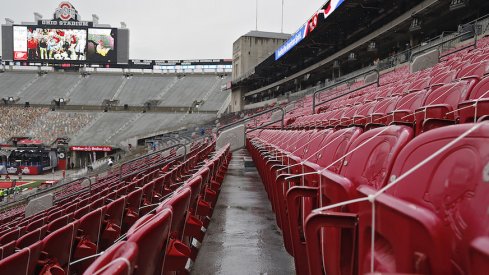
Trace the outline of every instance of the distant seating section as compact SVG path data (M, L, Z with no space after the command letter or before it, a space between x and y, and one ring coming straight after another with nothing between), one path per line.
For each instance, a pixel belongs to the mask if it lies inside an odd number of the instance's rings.
M52 112L47 108L28 108L12 106L2 106L0 109L2 115L0 119L0 143L5 143L12 137L29 137L43 141L47 143L53 142L58 137L69 137L76 133L95 117L94 113L60 112Z
M225 173L231 157L229 146L215 151L215 143L209 140L192 144L191 150L187 156L177 156L174 149L165 159L160 155L133 162L119 171L100 179L92 185L91 190L85 192L80 188L67 188L56 194L56 206L29 217L24 217L20 210L3 213L0 228L0 271L12 274L156 274L174 272L183 272L188 259L195 259L199 250L194 245L195 240L202 242L206 229L209 224Z
M50 105L55 98L70 99L66 104L85 106L102 106L105 100L116 100L121 107L127 104L131 106L143 106L149 101L162 107L192 107L195 101L200 102L200 110L211 111L219 111L229 94L225 91L221 91L221 87L231 80L229 76L222 76L214 74L190 74L180 77L173 75L149 74L135 75L127 78L120 74L112 74L94 73L84 78L80 74L51 72L45 75L41 76L31 72L14 72L8 71L0 74L0 98L11 97L19 97L18 105L27 102L31 104L41 104Z
M384 273L423 274L483 274L489 270L489 237L487 211L489 207L489 189L487 173L489 129L489 110L485 105L489 98L489 54L488 38L480 40L478 49L470 49L448 56L433 68L410 74L405 67L381 76L381 87L368 87L341 97L349 88L341 87L322 95L323 99L338 97L321 106L312 114L312 97L306 97L296 104L296 108L287 114L285 129L271 127L247 134L247 146L257 166L283 236L285 249L294 257L297 274L360 274L380 272ZM258 118L256 122L248 122L249 126L266 123L271 118L269 114Z

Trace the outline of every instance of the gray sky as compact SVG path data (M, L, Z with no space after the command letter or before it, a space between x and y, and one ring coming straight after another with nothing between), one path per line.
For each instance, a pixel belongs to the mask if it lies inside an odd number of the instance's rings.
M125 21L130 31L130 59L182 59L215 58L232 58L232 43L240 36L255 28L255 0L249 0L138 0L71 0L83 20L91 21L91 14L97 14L100 18L100 23L110 24L114 27L120 27L120 22ZM12 18L16 23L33 21L33 12L38 12L43 15L43 19L51 19L56 8L62 0L1 0L0 19L3 25L5 18ZM285 0L284 15L284 32L289 33L294 32L314 14L326 0ZM258 0L258 30L280 32L281 22L281 0Z

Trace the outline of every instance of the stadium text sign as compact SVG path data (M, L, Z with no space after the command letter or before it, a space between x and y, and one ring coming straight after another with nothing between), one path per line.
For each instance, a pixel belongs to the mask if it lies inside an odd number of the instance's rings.
M39 20L37 25L52 26L59 26L82 27L92 27L94 22L84 21L80 21L78 12L71 3L67 2L61 2L56 9L52 20Z
M275 51L275 60L277 60L283 56L300 42L320 24L320 22L326 20L345 0L330 0L319 10L295 33L281 46Z
M112 147L110 146L71 146L70 149L70 151L76 151L93 152L108 152L112 151Z

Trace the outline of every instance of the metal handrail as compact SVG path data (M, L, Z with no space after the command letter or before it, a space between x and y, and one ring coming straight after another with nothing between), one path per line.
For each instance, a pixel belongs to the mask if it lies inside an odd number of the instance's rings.
M150 157L167 151L178 147L184 147L185 152L184 156L184 160L185 160L187 153L186 146L187 144L176 144L156 151L140 157L134 159L124 163L120 165L119 170L119 177L120 181L123 177L122 175L122 171L123 167L140 160L149 158Z
M281 129L283 129L284 125L285 111L283 107L274 107L274 108L262 111L253 115L231 123L218 128L217 133L219 133L224 129L226 129L236 125L242 124L252 119L253 118L260 116L267 113L273 112L278 110L281 111ZM269 122L271 123L270 125L280 121L275 121L273 122Z
M316 103L316 98L317 94L324 92L333 88L349 82L352 80L356 79L361 76L371 74L369 73L375 72L377 75L377 81L369 84L362 87L360 88L362 89L369 86L373 84L377 84L377 87L380 86L380 74L379 69L376 68L363 72L343 80L339 82L333 84L315 92L314 91L313 98L313 110L312 108L313 114L314 114L316 110L316 106L322 105L326 103L327 102L332 101L329 99L322 102ZM358 89L353 90L356 91L360 89Z
M458 39L462 37L472 33L473 32L468 31L460 34L450 39L443 41L441 41L428 47L418 51L412 53L410 57L410 61L412 62L414 58L415 57L427 51L432 49L437 48L442 45L447 43ZM475 39L473 44L469 45L466 47L462 47L461 49L457 49L457 50L446 55L441 56L438 58L441 58L449 55L462 50L469 47L474 46L472 47L476 48L476 39Z
M81 177L74 180L64 183L47 188L39 191L35 193L21 198L21 199L10 202L6 204L0 206L1 210L8 209L12 206L30 201L30 199L41 196L45 194L49 193L66 186L72 184L81 180L88 179L89 183L89 190L91 190L91 187L92 183L90 177Z

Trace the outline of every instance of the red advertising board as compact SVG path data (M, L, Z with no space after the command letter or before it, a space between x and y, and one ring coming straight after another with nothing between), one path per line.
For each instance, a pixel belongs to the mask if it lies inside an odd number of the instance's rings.
M75 151L92 152L108 152L112 151L112 147L110 146L71 146L70 149L70 151Z

